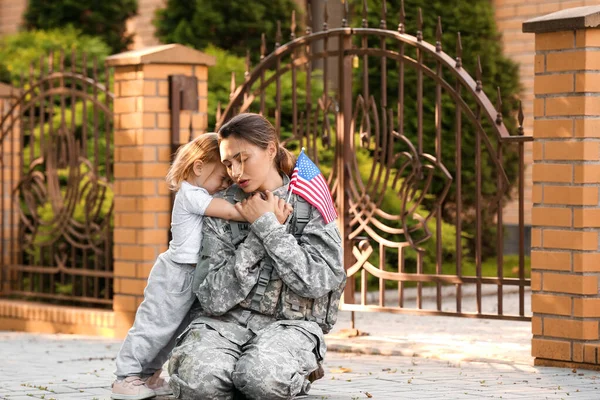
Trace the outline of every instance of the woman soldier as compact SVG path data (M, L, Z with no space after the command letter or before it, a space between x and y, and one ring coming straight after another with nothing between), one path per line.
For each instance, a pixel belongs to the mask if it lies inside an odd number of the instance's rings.
M290 399L310 388L309 375L318 369L326 350L323 333L329 330L335 322L339 298L346 280L342 259L341 239L335 221L326 224L319 211L298 197L292 196L294 211L290 222L282 225L274 214L282 209L288 194L289 177L294 167L294 157L280 145L274 127L259 114L240 114L229 121L219 131L221 160L235 184L220 195L232 202L248 223L244 224L206 217L203 228L202 248L193 284L201 309L173 352L169 365L174 396L185 399L232 399L240 393L248 399Z

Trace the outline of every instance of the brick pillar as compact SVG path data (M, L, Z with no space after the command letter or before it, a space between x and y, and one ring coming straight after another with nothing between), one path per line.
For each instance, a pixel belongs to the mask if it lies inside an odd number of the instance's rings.
M8 118L0 131L0 167L1 171L0 192L0 221L2 228L0 235L0 293L8 293L11 278L4 266L15 262L16 252L18 245L18 233L19 219L16 207L13 203L12 193L20 178L19 170L20 166L20 129L19 110L17 106ZM10 113L20 91L0 82L0 120Z
M600 73L600 6L592 6L565 10L525 22L522 30L535 33L535 81L533 168L532 259L532 354L537 365L600 369L600 336L599 332L600 312L599 278L600 274L600 202Z
M207 68L214 63L213 58L195 50L179 45L164 45L114 55L107 59L107 66L114 66L114 194L114 291L115 335L122 338L132 324L136 309L143 299L143 293L149 273L158 255L167 249L170 224L170 194L165 179L171 156L171 116L169 108L169 94L168 75L182 75L198 77L199 108L191 116L195 135L207 129ZM182 112L180 125L184 144L189 135L190 112Z

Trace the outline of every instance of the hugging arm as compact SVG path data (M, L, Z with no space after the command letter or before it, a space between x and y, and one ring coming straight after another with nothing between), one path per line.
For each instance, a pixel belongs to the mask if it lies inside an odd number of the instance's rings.
M205 212L205 216L220 218L225 220L246 221L237 210L233 204L224 199L218 198L214 198L207 207Z
M251 226L252 231L262 240L265 251L271 258L279 275L286 285L292 289L298 295L309 298L317 298L323 296L340 285L344 280L346 276L342 261L341 237L334 221L326 225L319 212L313 208L310 221L305 227L299 243L292 234L287 233L287 227L278 223L273 213L266 213L256 220Z

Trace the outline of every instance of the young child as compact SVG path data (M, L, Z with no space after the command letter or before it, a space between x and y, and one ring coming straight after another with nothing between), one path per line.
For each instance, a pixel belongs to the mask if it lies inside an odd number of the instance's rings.
M198 259L201 242L203 217L207 216L244 221L233 205L224 199L213 199L212 194L224 189L231 183L224 167L220 161L217 134L207 132L179 149L166 178L172 190L177 191L173 206L171 227L172 237L167 251L159 255L150 273L144 293L144 300L138 308L134 322L116 358L116 379L112 387L111 399L139 400L172 393L167 381L160 377L162 368L175 344L176 337L190 324L187 317L195 298L191 290L193 275ZM284 216L276 212L278 219L285 220L290 211L287 207Z

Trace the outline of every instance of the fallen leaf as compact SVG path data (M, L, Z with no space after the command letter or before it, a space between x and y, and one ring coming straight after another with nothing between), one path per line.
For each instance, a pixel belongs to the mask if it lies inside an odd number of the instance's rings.
M339 367L341 368L338 368L330 369L330 372L333 373L347 373L353 371L349 368Z

